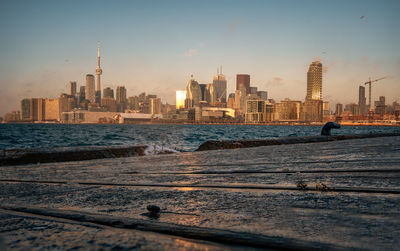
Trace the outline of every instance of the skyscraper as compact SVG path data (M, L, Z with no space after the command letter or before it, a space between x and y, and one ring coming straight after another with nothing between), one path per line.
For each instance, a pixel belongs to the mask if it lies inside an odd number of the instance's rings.
M307 74L307 91L306 100L322 100L322 64L318 61L314 61L309 67Z
M150 113L153 114L161 114L161 99L159 98L151 98L149 99L150 103Z
M124 111L126 107L127 99L126 92L126 88L123 86L117 86L116 93L116 100L119 112L124 112Z
M178 109L178 110L182 108L185 108L186 91L187 90L179 90L177 91L176 92L176 109Z
M359 86L359 98L358 102L359 112L361 115L366 115L367 113L366 104L365 87L363 86Z
M86 77L85 95L85 99L89 100L91 103L95 103L96 99L95 87L95 83L94 76L91 74L87 74Z
M108 87L104 89L103 92L103 98L114 98L114 93L113 89L112 89L109 87Z
M213 82L216 93L216 97L217 101L222 102L226 102L227 90L227 82L225 77L222 73L222 65L219 71L217 68L217 75L213 77Z
M207 84L206 89L205 101L207 101L210 105L214 105L216 101L216 91L214 85L214 84L210 83L212 84Z
M204 84L199 84L199 85L201 92L201 101L205 101L206 99L206 86L208 85Z
M69 94L73 96L74 96L76 95L77 85L75 81L70 81L68 85L69 85Z
M236 90L240 90L240 86L241 84L245 87L246 91L246 95L250 93L250 75L246 74L237 74L236 79Z
M192 74L191 78L188 83L187 88L186 98L188 103L188 108L191 108L199 105L201 98L201 90L199 85L198 82L193 79L193 75Z

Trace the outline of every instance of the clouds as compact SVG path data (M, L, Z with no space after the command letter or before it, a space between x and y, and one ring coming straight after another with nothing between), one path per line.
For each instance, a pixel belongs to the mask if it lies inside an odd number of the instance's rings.
M197 55L198 55L198 49L191 48L190 50L189 48L189 50L185 52L183 56L186 57L193 57Z
M266 85L268 86L266 87L276 87L284 85L284 82L282 78L278 77L276 77L272 78L273 79L267 81Z

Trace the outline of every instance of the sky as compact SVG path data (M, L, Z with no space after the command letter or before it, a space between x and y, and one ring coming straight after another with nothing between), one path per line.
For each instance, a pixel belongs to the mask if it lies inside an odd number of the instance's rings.
M323 99L330 102L332 107L336 102L345 103L358 102L358 87L368 80L388 76L384 80L374 83L372 89L372 99L377 100L379 96L386 96L387 103L400 100L400 1L337 0L333 1L284 0L280 1L238 1L232 0L206 1L121 1L84 1L74 0L68 1L54 0L42 1L0 0L0 116L12 110L20 110L20 99L38 97L55 98L67 91L68 81L77 81L78 86L85 85L85 74L94 74L97 62L97 42L101 43L102 88L109 87L125 86L129 96L138 95L142 92L159 95L165 103L175 104L175 91L185 89L192 73L199 83L210 83L220 64L228 81L228 93L234 92L236 85L236 74L251 74L251 85L268 92L269 97L277 101L287 98L303 101L306 95L307 68L313 60L320 60L324 66L323 81Z

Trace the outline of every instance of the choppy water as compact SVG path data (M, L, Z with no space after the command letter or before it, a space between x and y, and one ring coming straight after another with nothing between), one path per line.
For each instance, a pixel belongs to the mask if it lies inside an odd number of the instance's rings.
M61 147L96 146L114 146L118 145L122 146L141 145L161 145L164 137L164 146L172 148L176 147L185 151L191 151L196 149L202 143L208 140L239 139L259 139L275 137L300 136L320 135L321 126L281 126L247 125L115 125L83 124L77 125L55 124L0 124L0 149L50 148ZM347 126L337 130L333 130L333 134L349 134L389 132L398 132L400 129L395 127L367 127Z

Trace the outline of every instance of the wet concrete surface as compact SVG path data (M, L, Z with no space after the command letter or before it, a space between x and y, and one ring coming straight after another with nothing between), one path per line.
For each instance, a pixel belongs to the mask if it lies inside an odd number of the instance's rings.
M380 138L352 140L306 144L286 145L138 157L0 167L0 205L18 205L93 213L109 216L136 219L144 221L223 230L246 234L280 238L288 238L318 249L318 245L313 246L316 241L334 249L396 250L400 249L400 137ZM38 215L27 217L20 212L4 210L0 212L3 241L9 249L89 249L136 248L153 250L168 249L233 249L231 245L187 239L177 236L114 227L88 226L86 222L67 223L50 221ZM161 209L160 218L154 219L144 216L147 205L158 205ZM301 190L296 186L300 181L313 190ZM329 191L319 191L314 188L323 183ZM53 227L32 230L31 225ZM334 188L345 188L338 191Z

